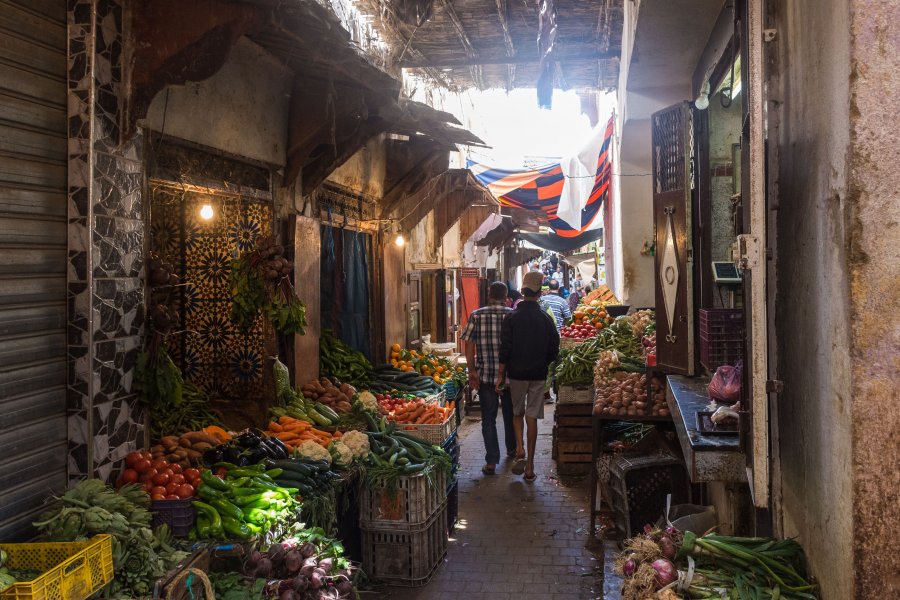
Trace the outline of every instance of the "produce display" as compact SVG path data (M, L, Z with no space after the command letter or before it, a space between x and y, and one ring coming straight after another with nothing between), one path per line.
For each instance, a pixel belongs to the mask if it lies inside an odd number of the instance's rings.
M366 388L371 376L372 365L364 355L338 339L328 330L323 330L320 339L319 353L321 374L339 381L345 382L359 389Z
M255 465L267 460L276 460L287 458L292 450L284 444L276 437L268 435L256 429L250 429L240 433L228 441L204 452L203 460L206 465L211 466L221 462L227 462L240 466Z
M186 432L179 436L174 435L161 437L158 444L151 447L150 451L153 460L164 459L185 469L194 466L202 465L203 453L220 444L220 438L203 431Z
M107 591L110 597L117 598L133 598L149 595L155 580L188 554L175 550L168 527L162 526L151 532L150 496L137 484L126 484L117 491L97 480L84 480L68 490L51 509L41 515L34 525L47 541L74 541L102 533L111 534L113 541L114 579Z
M315 425L327 427L337 425L340 421L341 417L334 409L322 403L309 400L299 391L293 389L290 401L283 405L270 408L270 413L274 418L289 417L294 419L306 421Z
M427 397L441 392L443 387L431 377L420 374L414 370L403 371L388 364L378 366L373 373L369 390L375 393L386 393L403 392L413 394L419 397Z
M368 433L371 450L367 459L367 466L365 475L368 486L395 488L398 476L424 472L430 469L439 469L449 475L452 465L449 455L439 446L431 445L397 428L396 424L382 417Z
M297 297L289 276L294 266L284 256L284 247L276 243L274 237L259 238L256 249L242 254L232 262L229 274L229 286L232 302L231 320L245 331L250 329L256 322L260 314L264 314L276 331L286 334L304 334L306 324L304 303Z
M614 351L605 351L600 354L594 371L595 375L594 383L596 392L593 413L612 416L635 416L648 415L665 417L669 415L663 385L657 377L652 378L649 396L647 377L641 362L620 355Z
M265 464L240 466L224 462L215 465L219 472L219 477L210 471L203 471L197 493L199 499L192 503L196 510L196 524L190 535L191 539L230 539L247 540L266 533L277 524L285 526L294 520L298 506L295 496L299 491L295 488L287 488L278 485L273 478L283 475L283 469L277 467L267 470Z
M608 326L613 321L607 314L603 304L597 300L591 300L578 305L573 313L573 325L589 327L594 329L594 334Z
M414 372L433 379L437 383L442 385L452 380L464 377L465 368L454 364L447 358L438 356L432 353L425 353L414 350L402 349L399 344L394 344L391 349L390 365L399 371L408 372Z
M550 366L550 374L555 376L558 385L570 385L589 384L595 380L594 371L603 351L614 350L620 359L636 369L643 370L643 361L632 357L640 356L639 345L632 333L630 323L627 317L618 317L611 326L597 333L597 335L576 346L561 349L558 357Z
M298 449L307 442L312 442L326 449L332 441L342 438L343 433L339 432L331 433L317 429L307 420L291 417L285 415L269 423L267 431L270 436L278 440L291 451Z
M646 598L703 599L737 598L770 599L802 599L815 600L817 587L811 583L805 571L803 549L794 539L782 540L725 536L709 533L701 537L689 531L681 532L671 527L662 530L646 525L643 534L627 540L624 552L617 556L616 571L624 577L622 600L642 600Z
M337 385L328 378L324 377L317 380L313 380L302 387L302 392L304 397L328 407L337 413L347 413L351 411L353 398L357 390L347 383L342 383Z
M442 423L453 414L454 408L453 402L448 403L446 406L440 406L435 403L427 403L420 399L416 399L393 405L393 409L388 413L388 419L399 424L429 424L434 425Z
M633 335L638 339L655 332L655 311L647 309L645 310L637 311L630 315Z
M200 480L200 471L189 466L183 469L181 463L169 463L165 458L155 458L148 452L136 452L128 453L125 459L125 468L116 482L115 488L120 489L125 485L140 484L145 492L150 494L150 499L155 501L164 500L181 500L194 497L196 488Z
M266 552L255 552L250 555L245 565L245 572L248 577L266 581L264 589L265 597L281 600L335 600L356 598L357 594L353 583L354 571L349 561L343 556L344 550L340 543L326 537L322 529L304 529L282 543L272 544Z
M584 339L596 336L598 329L594 326L590 324L572 322L573 324L561 327L560 334L561 338L578 339Z

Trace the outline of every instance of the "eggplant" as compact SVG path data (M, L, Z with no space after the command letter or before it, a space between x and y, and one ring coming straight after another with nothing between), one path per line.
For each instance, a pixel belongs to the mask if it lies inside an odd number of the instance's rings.
M237 444L244 448L248 449L252 448L256 448L260 445L261 441L260 436L250 432L246 432L237 436L236 440Z
M220 447L216 447L206 450L203 454L203 459L204 463L208 465L212 465L219 462L222 462L224 458L224 454Z
M268 458L270 458L265 448L261 446L253 448L246 452L246 455L241 456L247 462L244 464L257 464Z
M276 454L276 460L280 460L288 458L290 454L290 452L281 440L275 437L270 437L263 439L267 444Z
M241 457L241 449L234 446L227 446L223 452L223 458L225 462L229 462L233 464L238 464Z

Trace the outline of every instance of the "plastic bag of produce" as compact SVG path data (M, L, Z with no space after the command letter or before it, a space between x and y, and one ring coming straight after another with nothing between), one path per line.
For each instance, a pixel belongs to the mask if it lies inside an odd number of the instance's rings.
M713 377L708 386L708 394L709 398L717 401L732 403L737 402L740 398L742 374L742 361L738 361L734 367L726 365L718 367Z
M293 391L290 384L290 376L288 368L285 364L281 362L276 355L273 364L273 373L275 393L277 398L282 404L286 404L290 403L293 397Z

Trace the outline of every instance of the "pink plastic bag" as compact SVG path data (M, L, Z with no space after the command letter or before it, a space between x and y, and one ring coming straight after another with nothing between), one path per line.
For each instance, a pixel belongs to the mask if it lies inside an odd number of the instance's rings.
M708 386L708 395L711 399L722 402L733 403L737 402L740 398L742 375L742 361L738 361L734 367L726 365L718 367L713 377Z

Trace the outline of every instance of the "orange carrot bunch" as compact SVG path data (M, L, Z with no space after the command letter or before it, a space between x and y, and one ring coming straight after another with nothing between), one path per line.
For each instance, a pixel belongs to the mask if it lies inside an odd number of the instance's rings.
M309 422L282 415L277 421L270 422L267 430L268 434L276 437L292 450L304 442L309 440L314 441L325 448L333 441L342 437L342 433L338 431L332 434L315 428Z
M454 409L454 404L451 402L442 407L434 403L426 403L420 400L414 400L408 402L392 411L388 418L399 424L441 424L451 415Z

